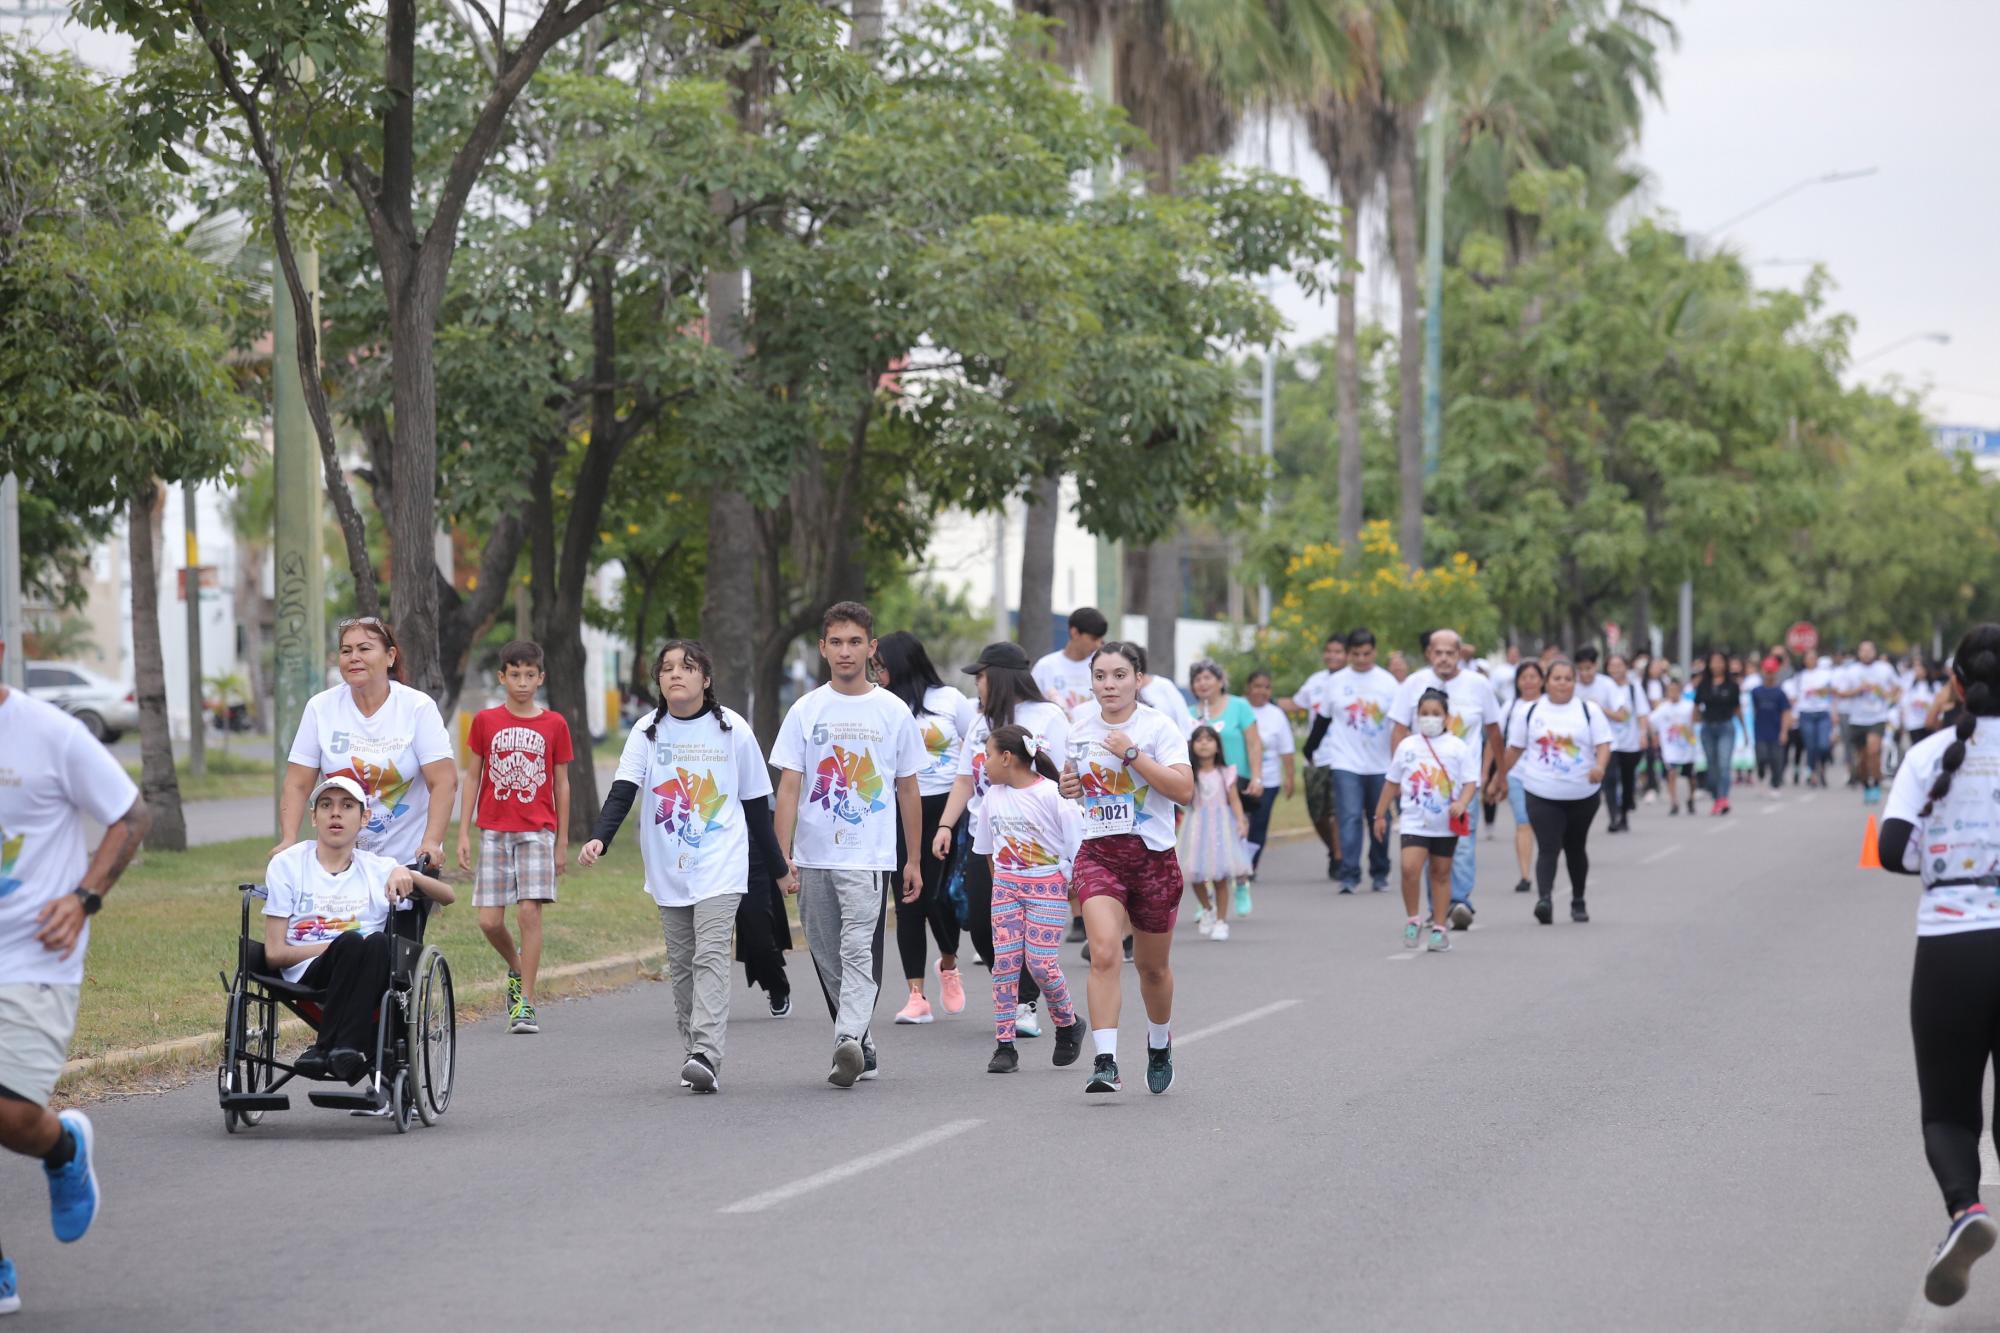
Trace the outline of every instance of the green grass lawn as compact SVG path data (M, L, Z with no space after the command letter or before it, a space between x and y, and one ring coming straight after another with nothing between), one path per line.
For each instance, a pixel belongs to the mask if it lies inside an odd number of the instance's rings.
M216 743L212 738L206 758L208 771L198 777L189 772L184 752L177 756L176 770L182 799L187 801L272 796L275 790L272 761L267 757L252 757L234 752L223 752L214 748ZM141 776L141 764L135 761L124 764L128 773L137 783ZM242 743L250 746L260 738L246 736Z
M239 882L261 880L271 840L258 838L201 847L182 853L147 853L126 872L93 927L78 1028L69 1054L76 1059L220 1029L223 1015L223 984L217 972L233 972L239 928ZM657 908L643 890L635 839L629 836L589 872L572 868L559 883L560 902L545 911L545 968L655 948L660 942ZM445 952L460 990L482 980L504 978L504 965L478 930L469 874L453 879L461 900L433 917L428 938Z

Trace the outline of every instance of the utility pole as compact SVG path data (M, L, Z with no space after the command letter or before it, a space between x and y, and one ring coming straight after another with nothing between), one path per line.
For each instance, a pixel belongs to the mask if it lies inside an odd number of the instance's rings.
M298 359L297 325L288 285L281 278L274 283L273 407L275 660L273 673L274 825L292 740L307 700L323 687L326 646L322 524L323 474L316 439L306 412ZM300 276L317 313L317 251L301 250L297 257ZM289 838L296 830L278 830L279 838Z
M192 776L206 774L202 639L200 617L200 566L196 502L197 482L183 481L181 494L184 535L183 594L186 606L186 627L187 695L190 727L189 771Z
M25 654L22 606L22 573L17 478L13 473L0 476L0 641L5 643L5 657L0 659L0 682L13 689L25 689Z
M1096 605L1108 620L1110 636L1121 640L1126 636L1123 624L1125 606L1124 545L1099 534L1094 540L1096 571ZM1100 109L1114 104L1115 53L1113 39L1109 34L1100 32L1093 44L1090 54L1089 78L1092 100ZM1099 163L1093 173L1093 196L1101 198L1110 192L1112 169L1109 164Z
M1444 165L1448 95L1441 86L1437 93L1429 130L1425 240L1427 270L1422 434L1425 478L1433 476L1439 463L1441 446L1441 339L1444 195L1445 189Z
M1692 579L1684 579L1680 584L1678 611L1678 655L1684 681L1691 680L1693 596Z
M1268 469L1274 458L1275 394L1275 364L1277 352L1275 339L1266 348L1262 366L1260 441L1262 454ZM1259 627L1268 627L1271 615L1271 590L1267 578L1259 576L1257 623ZM1267 529L1272 508L1272 498L1267 485L1262 505L1262 509Z

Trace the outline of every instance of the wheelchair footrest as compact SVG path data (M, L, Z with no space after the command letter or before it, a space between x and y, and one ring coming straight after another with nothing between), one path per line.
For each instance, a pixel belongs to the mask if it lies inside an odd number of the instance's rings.
M386 1094L378 1096L375 1092L365 1090L351 1093L342 1093L313 1091L308 1093L308 1099L315 1106L333 1109L364 1110L372 1111L381 1109L387 1102Z
M255 1112L262 1111L281 1111L290 1109L290 1097L285 1093L237 1093L223 1095L220 1100L223 1109Z

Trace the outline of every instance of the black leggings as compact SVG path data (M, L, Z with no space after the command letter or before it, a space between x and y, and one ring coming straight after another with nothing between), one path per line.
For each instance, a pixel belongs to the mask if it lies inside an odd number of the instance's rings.
M377 1023L375 1015L390 983L392 938L387 929L366 935L351 930L336 937L323 952L314 958L297 984L326 992L316 1046L323 1052L346 1048L373 1055Z
M968 902L968 920L967 929L980 962L990 970L993 965L994 953L991 922L992 868L990 856L967 852L964 876L964 887ZM1033 976L1024 969L1020 978L1018 997L1020 1004L1033 1003L1039 999L1041 991Z
M1610 755L1609 781L1607 785L1613 793L1613 803L1610 808L1611 814L1621 820L1636 808L1636 777L1642 754L1638 751L1614 751Z
M932 856L932 845L949 793L922 797L921 896L913 903L903 904L897 894L896 917L897 943L905 978L918 981L925 976L927 957L926 928L935 936L941 955L957 955L961 931L954 906L943 891L944 862ZM899 864L906 863L899 824Z
M1949 1212L1954 1214L1979 1201L1983 1091L1989 1059L2000 1052L2000 929L1980 929L1957 934L1918 937L1912 977L1910 1013L1920 1095L1922 1130L1928 1160Z
M1600 791L1578 800L1552 800L1528 792L1527 798L1528 811L1537 846L1536 885L1540 898L1552 896L1558 857L1566 860L1573 900L1584 899L1589 865L1586 847L1588 831L1600 804Z

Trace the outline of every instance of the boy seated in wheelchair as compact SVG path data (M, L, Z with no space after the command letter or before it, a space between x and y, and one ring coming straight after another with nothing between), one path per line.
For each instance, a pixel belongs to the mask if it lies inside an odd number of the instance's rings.
M294 1062L298 1075L310 1079L336 1078L352 1084L366 1072L375 1041L375 1014L391 982L392 944L387 926L391 910L409 910L411 894L419 892L441 905L453 902L456 894L445 882L412 871L383 856L354 847L368 819L368 801L359 783L349 776L324 778L313 791L309 805L317 839L298 842L272 858L266 875L265 955L287 982L325 993L317 1042Z

